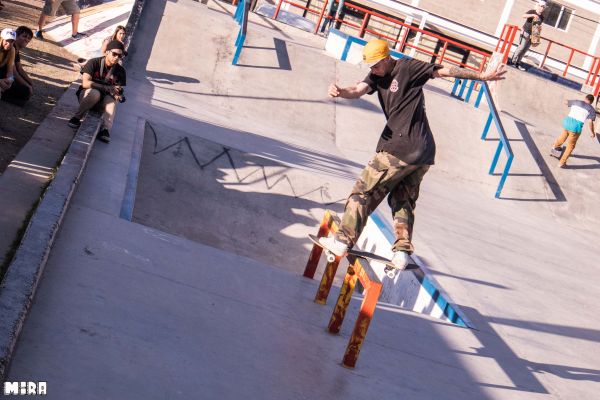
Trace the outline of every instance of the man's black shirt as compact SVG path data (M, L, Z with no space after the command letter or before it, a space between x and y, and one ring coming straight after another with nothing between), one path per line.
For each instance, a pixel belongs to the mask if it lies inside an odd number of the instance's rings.
M533 17L529 18L527 18L522 28L525 33L532 34ZM528 11L524 14L530 14L534 15L536 14L539 16L539 20L534 23L537 25L541 25L543 22L543 15L539 14L536 13L536 10L533 9Z
M385 151L407 163L415 165L425 164L430 165L434 164L436 145L429 126L425 110L425 101L422 88L428 80L432 78L434 71L443 67L438 64L432 64L408 58L403 58L394 61L395 64L391 73L381 78L370 73L363 81L369 85L371 89L369 95L377 91L379 100L387 121L377 146L377 151Z
M126 73L124 68L118 63L111 67L104 65L103 72L102 69L103 60L106 58L104 57L89 59L82 69L82 73L88 73L92 78L93 82L101 84L124 86L126 85ZM112 67L112 73L108 80L105 79Z

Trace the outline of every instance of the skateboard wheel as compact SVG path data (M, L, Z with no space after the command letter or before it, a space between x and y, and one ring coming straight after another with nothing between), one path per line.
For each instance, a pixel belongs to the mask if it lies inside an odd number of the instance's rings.
M330 263L334 262L336 257L335 256L333 253L328 252L326 255L326 258L329 263Z
M395 272L393 271L389 271L385 273L387 274L387 276L392 279L395 277Z

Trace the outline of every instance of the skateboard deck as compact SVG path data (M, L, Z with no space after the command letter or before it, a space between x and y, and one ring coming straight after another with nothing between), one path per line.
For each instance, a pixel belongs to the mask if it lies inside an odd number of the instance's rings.
M535 47L539 45L541 40L541 34L542 24L533 23L532 27L532 31L530 39L531 41L531 47Z
M396 271L401 271L399 268L395 267L393 263L388 259L382 256L377 255L370 252L363 251L359 250L350 249L346 254L351 255L370 261L380 262L386 265L385 266L384 271L388 277L393 278L395 275ZM326 257L328 262L333 262L336 256L330 250L325 247L319 242L319 238L315 235L309 234L309 238L313 243L322 248L326 251Z

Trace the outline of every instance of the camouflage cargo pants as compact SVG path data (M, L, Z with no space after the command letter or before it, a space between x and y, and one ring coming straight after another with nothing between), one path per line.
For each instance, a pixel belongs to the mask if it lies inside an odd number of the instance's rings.
M423 177L429 169L430 165L409 165L386 152L378 152L364 169L357 180L347 201L340 229L336 238L353 246L359 237L367 221L369 215L374 211L384 198L388 195L388 202L392 210L396 240L393 246L393 251L405 251L410 253L414 251L411 241L414 221L414 212L421 182Z

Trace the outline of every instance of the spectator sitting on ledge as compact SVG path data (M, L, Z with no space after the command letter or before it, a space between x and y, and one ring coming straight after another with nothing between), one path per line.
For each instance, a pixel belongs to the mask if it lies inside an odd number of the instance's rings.
M30 99L33 94L33 82L21 65L20 58L20 51L28 46L33 37L33 31L29 28L25 26L19 26L16 31L16 38L13 45L15 49L14 74L15 79L10 89L2 94L2 100L21 106L24 106L26 102Z
M14 30L7 28L0 32L0 92L2 94L10 88L14 80L14 70L15 50L13 46L16 36Z
M123 43L126 35L126 29L123 25L118 25L115 29L114 33L110 36L104 39L103 44L102 42L101 52L103 55L106 51L106 48L109 42L114 41L112 40L117 40Z
M112 126L117 101L124 102L123 88L126 84L126 71L118 62L125 54L124 44L117 40L108 43L104 57L90 59L83 68L82 83L77 92L80 105L74 116L69 120L68 125L76 129L80 127L83 116L91 109L103 110L102 125L97 138L107 144L110 140L110 130Z

